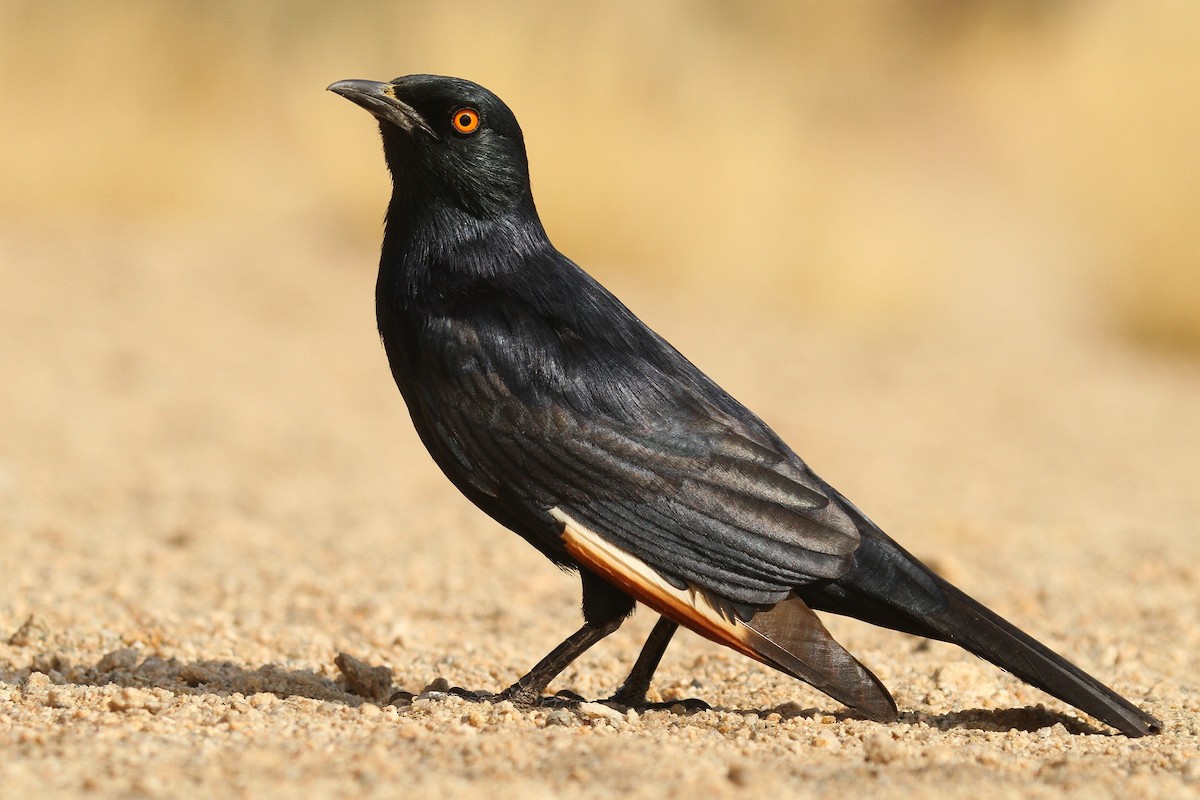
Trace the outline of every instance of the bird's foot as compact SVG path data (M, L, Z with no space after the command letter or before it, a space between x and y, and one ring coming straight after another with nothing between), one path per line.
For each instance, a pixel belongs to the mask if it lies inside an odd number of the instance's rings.
M698 698L686 698L667 701L655 702L648 701L645 694L635 695L619 691L601 703L621 709L632 709L638 712L661 710L672 710L677 706L682 706L686 713L711 710L711 706L703 700Z
M587 700L571 690L561 690L552 696L543 696L541 692L517 683L513 685L496 695L490 695L483 699L493 702L508 701L521 708L572 708Z
M606 700L600 701L606 704L620 707L637 709L646 706L648 702L645 689L632 689L627 686L623 686Z
M574 691L563 689L550 696L544 696L530 687L523 686L517 683L498 693L476 691L457 686L450 687L443 692L430 695L435 697L450 695L475 703L496 703L507 701L520 708L575 708L588 700ZM709 709L708 705L699 699L692 699L662 703L647 703L644 694L639 698L618 692L608 699L597 701L611 707L643 709L668 709L680 702L690 711ZM422 696L399 690L388 700L389 704L410 702Z
M448 689L447 694L462 698L471 702L498 702L499 696L493 693L487 692L478 692L457 686L454 686Z
M544 708L573 708L577 707L582 703L587 702L585 698L578 694L569 690L560 690L554 695L539 698L537 705Z
M419 694L403 690L397 691L390 696L387 702L388 705L407 705L415 700L438 699L450 695L458 697L474 702L491 702L497 699L497 695L472 691L461 687L456 686L443 689L437 689L427 690Z

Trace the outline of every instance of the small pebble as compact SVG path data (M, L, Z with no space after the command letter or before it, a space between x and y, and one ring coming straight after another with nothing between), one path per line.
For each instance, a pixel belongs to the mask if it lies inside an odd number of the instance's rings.
M788 701L776 707L774 711L781 715L785 719L803 715L807 710L804 706L794 701Z
M49 689L47 696L47 705L56 708L65 708L72 705L72 700L71 693L63 687L54 686Z
M865 760L870 763L887 764L897 760L900 756L900 749L897 743L890 734L884 731L878 731L867 736L863 739L864 753Z
M591 720L604 720L614 724L624 723L626 717L620 712L604 704L593 702L585 702L578 705L578 711L581 716Z
M104 673L119 671L133 671L137 666L140 660L139 652L131 648L123 648L106 653L96 665L97 672Z
M259 710L265 710L273 707L278 704L279 698L274 694L267 692L259 692L251 695L247 700L250 706Z
M545 724L548 726L552 725L568 727L572 724L573 715L565 709L555 709L546 716Z
M727 780L736 786L744 787L749 785L752 777L750 771L742 765L738 764L733 764L728 769L726 775Z
M345 653L339 653L335 659L335 664L344 677L348 691L366 699L381 699L388 696L392 687L393 673L390 667L382 666L374 667Z
M448 692L451 687L449 682L446 678L439 676L426 686L422 693L439 693L444 694Z
M125 711L146 708L153 698L146 691L130 687L126 687L120 690L114 697L110 698L108 705L112 711Z
M50 678L46 674L34 671L24 680L22 688L27 693L38 693L46 690L51 684Z
M445 692L437 691L425 691L415 697L413 702L432 702L442 700L449 696Z
M7 642L10 646L19 647L27 647L32 646L44 640L47 632L44 626L37 621L31 614L20 627L8 638Z

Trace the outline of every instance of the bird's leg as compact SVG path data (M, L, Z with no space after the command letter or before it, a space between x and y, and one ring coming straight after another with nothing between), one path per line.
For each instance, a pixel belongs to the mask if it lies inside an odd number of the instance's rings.
M660 617L647 639L632 669L620 688L609 698L609 702L628 707L637 707L646 704L646 694L656 670L666 649L679 625L665 617Z
M583 592L584 625L555 648L525 675L496 697L501 700L508 700L518 705L531 706L539 701L547 685L571 663L597 642L617 630L636 605L632 599L585 569L580 569Z
M509 700L519 706L532 706L538 702L549 682L559 675L566 667L593 645L616 630L623 620L618 618L599 626L586 623L540 661L525 675L497 696L501 700Z

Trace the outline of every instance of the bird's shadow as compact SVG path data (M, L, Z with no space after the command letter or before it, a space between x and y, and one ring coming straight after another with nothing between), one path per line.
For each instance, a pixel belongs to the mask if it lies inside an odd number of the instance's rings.
M281 698L299 697L358 706L368 702L378 702L380 698L360 696L350 691L345 682L304 669L288 669L276 664L265 664L255 668L226 660L206 659L187 662L171 657L146 656L131 650L119 650L104 656L93 664L73 663L56 653L36 654L25 670L0 670L0 682L21 684L32 673L39 672L47 675L54 684L85 686L114 686L145 689L163 689L177 695L211 695L224 696L269 693Z
M382 682L358 682L353 664L348 668L341 655L336 661L343 674L340 678L327 677L305 669L288 669L274 663L253 668L227 660L210 659L187 662L171 657L145 656L131 649L109 653L92 664L74 664L55 653L36 654L26 670L0 670L0 683L22 683L31 672L42 672L55 684L163 689L178 695L248 696L265 692L281 698L300 697L357 707L365 703L387 704L389 696L413 694L392 687L389 669ZM1059 724L1071 735L1097 735L1105 732L1073 716L1038 706L1000 709L966 709L940 714L908 711L899 713L899 724L928 726L942 731L960 729L996 732L1019 731L1032 732ZM838 722L864 719L850 710L827 711L819 707L803 707L790 702L787 707L761 708L710 707L715 711L765 717L776 712L785 720L797 717L832 716ZM633 707L640 713L655 712L678 713L680 704L687 715L710 708L706 703L688 698ZM556 697L543 698L547 706L575 705L586 699L566 690ZM492 695L452 689L451 693L475 694L482 701ZM356 663L361 670L385 670Z
M924 724L941 730L962 729L995 732L1021 731L1030 732L1045 729L1060 723L1070 735L1115 735L1064 712L1058 712L1039 705L1022 707L995 709L967 709L935 715L912 712L901 712L899 721L909 724Z
M998 732L1022 731L1033 732L1061 724L1068 733L1074 735L1108 735L1107 731L1093 726L1075 716L1038 706L1032 706L996 709L966 709L939 714L911 711L901 711L898 716L897 724L913 726L923 725L942 731L958 729ZM846 709L830 712L814 707L784 714L785 718L797 716L831 716L838 722L868 719L854 711ZM733 710L742 714L757 713L760 717L780 709L754 710Z
M995 732L1021 731L1032 732L1061 724L1068 733L1074 735L1111 735L1075 717L1037 705L1002 709L967 709L935 715L915 711L900 712L897 723L912 726L923 725L942 731L961 729ZM704 711L750 715L765 718L776 713L784 720L800 717L831 717L838 722L869 719L849 709L830 711L817 707L802 707L794 703L771 708L744 708L712 706L698 698L678 698L665 701L626 706L602 699L595 701L622 709L631 708L640 714L655 712L689 715ZM572 707L588 700L568 689L553 696L543 697L540 705L547 708ZM479 702L491 702L495 696L454 687L449 693Z

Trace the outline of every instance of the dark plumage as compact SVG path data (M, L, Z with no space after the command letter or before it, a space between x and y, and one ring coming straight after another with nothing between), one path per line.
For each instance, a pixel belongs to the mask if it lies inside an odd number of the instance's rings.
M522 132L509 108L487 89L460 79L415 74L387 83L343 80L329 87L377 116L393 181L376 293L378 323L391 368L418 432L439 467L471 501L558 564L582 575L584 625L501 696L532 704L567 663L618 627L639 599L663 615L615 701L643 703L652 674L678 623L799 678L874 719L895 720L896 706L880 681L833 640L810 608L834 612L922 636L953 642L1134 737L1157 731L1160 723L941 579L895 543L818 476L761 420L722 390L549 242L533 204Z

